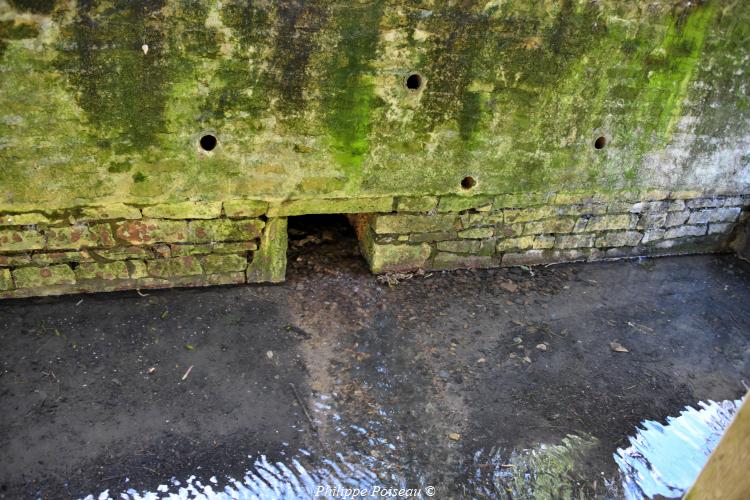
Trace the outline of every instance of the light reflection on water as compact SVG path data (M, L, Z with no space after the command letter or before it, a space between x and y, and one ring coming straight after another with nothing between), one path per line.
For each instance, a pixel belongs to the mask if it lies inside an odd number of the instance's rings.
M633 499L651 498L658 495L668 498L680 498L690 487L741 404L741 400L717 403L712 401L699 403L699 409L687 407L676 417L668 417L666 425L652 421L645 421L635 435L629 438L630 446L625 449L619 449L613 456L623 476L623 486L626 498Z
M450 493L472 498L577 498L586 492L597 497L639 499L660 496L679 499L689 488L741 404L737 401L699 403L699 408L686 407L679 416L667 418L666 424L646 420L630 439L630 447L616 451L613 456L620 471L620 478L597 477L600 487L585 489L580 485L596 476L597 471L588 471L588 477L580 476L580 465L598 442L592 437L568 435L557 445L541 444L533 448L506 452L501 449L479 450L466 462L465 484L453 485ZM419 471L411 471L407 480L402 469L390 457L374 456L355 451L328 454L330 458L317 458L307 450L301 450L296 457L285 462L269 462L265 456L258 457L241 479L232 478L201 480L192 476L182 483L175 479L151 492L132 489L116 494L106 491L97 496L90 495L84 500L119 498L124 500L189 499L292 499L318 498L319 487L335 489L357 488L371 492L375 486L393 488L426 488L427 484L412 485L415 478L427 477ZM365 429L352 424L336 426L339 433L345 434L345 428L358 434L367 433ZM387 448L396 452L396 448L383 437L369 438L369 445L387 443ZM445 493L443 485L438 485L438 494ZM340 415L334 422L341 423Z

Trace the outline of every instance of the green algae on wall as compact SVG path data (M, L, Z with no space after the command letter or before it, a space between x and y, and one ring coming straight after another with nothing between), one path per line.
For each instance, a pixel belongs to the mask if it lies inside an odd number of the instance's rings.
M328 1L104 0L100 1L0 0L0 119L3 124L0 147L0 210L58 208L108 202L149 203L188 200L340 198L390 195L497 194L537 190L590 192L623 189L676 189L742 191L750 190L750 120L746 85L750 4L725 0L632 2L575 0L450 2L391 0ZM420 90L405 89L405 77L416 71L423 77ZM218 138L216 150L202 151L198 140L207 133ZM477 184L467 191L460 185L470 175ZM599 136L606 138L606 148L593 148Z

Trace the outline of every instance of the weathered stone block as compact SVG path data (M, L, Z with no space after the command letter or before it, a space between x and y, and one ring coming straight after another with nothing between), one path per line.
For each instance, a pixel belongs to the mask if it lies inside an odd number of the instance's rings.
M271 218L267 222L261 238L260 245L246 271L246 280L252 283L267 282L276 283L284 281L286 272L288 239L287 232L287 218ZM360 228L366 231L366 227Z
M93 280L91 279L105 280L128 279L129 275L127 267L124 261L118 261L109 263L100 263L96 262L90 263L81 263L74 271L77 280Z
M676 200L678 199L685 200L698 198L704 196L704 192L693 190L675 190L670 192L668 198Z
M383 197L381 198L357 198L306 200L296 200L284 202L278 205L271 205L268 210L268 217L282 217L309 214L327 214L340 213L344 214L355 213L376 213L391 212L393 209L393 197Z
M512 238L506 239L498 241L496 248L497 252L505 252L511 250L521 250L533 248L536 241L536 236L524 236L526 237Z
M588 216L583 216L576 220L572 230L573 233L581 233L586 231L587 227L590 217Z
M576 218L564 218L560 219L550 219L539 221L526 223L524 227L524 235L537 234L568 233L572 232L576 222Z
M41 267L53 264L72 262L84 262L92 260L90 256L82 251L68 251L66 252L53 252L35 253L31 258L31 262L35 265Z
M140 209L121 203L114 203L106 205L93 207L86 207L82 209L80 215L75 219L79 222L126 219L140 219L142 216Z
M34 288L58 285L70 285L75 284L75 276L73 271L68 265L55 265L46 267L26 267L13 270L12 275L17 288L21 289L28 288Z
M555 207L547 206L539 207L521 209L509 209L503 210L505 223L509 224L514 223L537 221L548 218L553 217L557 215L557 210Z
M87 257L93 256L108 260L122 260L144 258L149 258L151 255L147 248L136 246L125 246L123 247L116 247L109 249L99 249L95 250L89 249L84 249L81 253Z
M550 249L554 247L556 240L555 236L549 235L539 235L535 237L533 245L533 249Z
M557 236L555 246L562 249L580 248L593 247L596 241L596 235L589 233L584 233L580 234L564 235Z
M12 289L14 287L10 269L0 269L0 291L4 291Z
M125 262L131 279L139 279L148 277L148 268L145 261L139 260L129 260Z
M707 232L707 225L684 225L668 229L664 237L665 239L669 239L680 238L690 236L704 236Z
M414 245L410 244L393 244L383 245L375 244L367 257L369 261L371 270L375 273L379 273L391 271L403 271L416 269L425 267L431 253L431 247L427 244Z
M478 253L482 246L480 240L460 240L458 241L444 241L438 242L436 246L438 250L455 253Z
M195 255L203 255L212 253L213 244L209 243L205 243L201 244L171 244L170 247L172 257Z
M153 289L175 287L188 287L207 286L245 283L245 274L241 272L232 272L227 273L204 275L178 276L167 278L144 278L138 279L136 283L139 288L149 289Z
M398 211L405 212L427 212L436 208L438 203L438 197L434 196L423 196L421 197L404 197L398 198L396 206Z
M551 252L548 257L548 262L551 263L574 262L587 260L590 255L590 248L580 248L578 249L556 249Z
M494 227L481 227L479 228L475 228L463 230L458 232L458 236L461 238L470 239L484 239L493 237L495 231Z
M159 278L167 278L179 276L188 276L202 274L203 272L199 259L192 256L179 257L166 259L147 260L146 263L149 276Z
M244 241L242 242L217 242L212 245L212 253L221 254L234 253L241 254L245 252L254 251L259 247L256 241Z
M257 217L266 213L269 204L267 202L256 200L232 200L223 202L224 211L225 215L230 218L248 218Z
M683 224L687 221L691 213L688 209L683 211L677 211L668 213L665 223L665 227L672 227L679 226Z
M30 229L6 229L0 231L0 252L8 252L32 250L44 249L46 242L45 236L36 230Z
M113 247L115 243L110 226L107 224L96 224L91 226L83 225L77 225L65 227L48 228L47 233L47 243L46 248L52 250L57 250L105 247Z
M470 197L464 196L454 195L452 196L444 196L440 198L437 209L438 212L457 212L465 210L491 207L493 201L493 197L489 196Z
M685 202L682 200L664 200L662 201L646 201L633 204L629 211L632 213L659 212L676 211L685 210Z
M469 255L463 255L444 252L439 252L434 257L429 268L439 270L477 268L489 268L497 265L496 261L491 256Z
M458 216L450 214L422 215L398 214L391 215L381 215L374 218L373 227L374 231L378 234L401 234L427 232L445 232L460 229L458 226Z
M22 266L30 264L32 260L31 254L12 254L10 255L0 255L0 267L11 267Z
M706 208L719 207L724 204L724 199L717 197L705 197L703 198L691 199L686 201L686 206L691 209L702 208Z
M611 232L602 234L596 239L596 247L614 247L637 246L641 241L644 234L636 231L623 231L621 232Z
M188 234L189 232L189 241L193 243L210 242L252 240L259 237L264 226L264 222L258 219L244 219L240 220L218 219L213 220L196 220L189 223Z
M495 225L499 223L504 223L504 215L502 211L496 212L468 213L461 214L460 217L461 226L466 229L474 227L482 227Z
M663 239L666 233L666 229L662 228L654 228L646 231L645 232L641 243L644 244L654 241Z
M692 212L688 221L688 224L703 224L713 222L733 222L737 220L741 211L741 207L728 207L724 208L712 208L699 210Z
M495 225L495 235L498 237L506 237L522 236L524 229L524 224L504 224L503 223Z
M49 223L49 219L44 215L40 213L23 213L21 214L12 214L0 215L0 226L15 226L38 225L45 225Z
M653 228L662 227L666 224L668 213L666 212L661 213L655 212L657 213L645 213L641 215L638 221L636 228L641 230ZM671 212L670 215L674 213L680 213L678 212Z
M750 203L750 198L741 196L731 196L724 198L721 206L728 207L737 206L741 207L746 206Z
M180 202L178 203L171 203L161 204L143 208L142 211L144 216L157 219L214 219L221 216L222 202Z
M609 215L595 216L590 218L586 227L586 231L591 232L595 232L613 230L617 230L630 229L634 228L638 220L637 216L630 214L622 214L620 215Z
M186 221L147 219L120 222L116 224L116 237L130 244L135 245L153 244L158 242L165 243L171 243L184 242L188 241L188 225Z
M533 249L518 253L507 253L503 254L501 264L504 267L541 264L549 262L550 250L541 250Z
M410 234L408 240L411 242L421 243L422 242L432 242L449 240L453 240L458 238L458 234L454 231L452 232L421 233Z
M257 243L254 241L247 241L245 242L240 242L226 243L222 242L216 243L192 244L171 244L171 256L177 256L216 254L230 254L235 253L239 254L245 252L257 250Z
M208 255L202 258L202 265L203 269L206 274L216 274L228 272L245 271L248 264L247 258L245 256L230 254L225 254L223 255Z

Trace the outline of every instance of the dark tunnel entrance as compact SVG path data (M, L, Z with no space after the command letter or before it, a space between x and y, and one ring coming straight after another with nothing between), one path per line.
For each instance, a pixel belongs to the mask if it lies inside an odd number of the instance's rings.
M312 215L293 216L288 218L288 235L289 239L288 254L288 275L303 274L307 271L318 273L362 271L369 273L366 263L361 254L356 234L346 214L316 214Z

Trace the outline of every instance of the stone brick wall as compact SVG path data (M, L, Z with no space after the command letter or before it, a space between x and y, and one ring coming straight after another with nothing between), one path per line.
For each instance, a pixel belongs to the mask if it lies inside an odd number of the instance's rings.
M444 269L544 264L571 261L590 261L628 257L728 251L738 223L748 219L750 195L718 195L706 196L693 192L650 192L643 193L618 193L611 195L541 194L505 195L490 197L427 197L398 199L395 213L357 216L355 222L364 254L374 272L402 271L420 268L437 270Z
M241 283L256 281L281 281L284 277L286 245L286 219L266 219L267 203L240 200L223 203L180 203L138 207L124 204L78 208L70 211L46 213L40 212L0 215L0 298L85 292Z
M745 227L750 221L750 195L704 195L700 193L651 191L643 193L621 192L591 196L572 193L469 196L386 197L353 199L295 200L272 203L249 200L174 203L142 206L123 204L81 207L67 211L0 213L0 298L7 298L85 292L283 281L286 273L287 217L307 213L349 213L365 256L374 272L524 265L643 256L739 250L746 247Z

